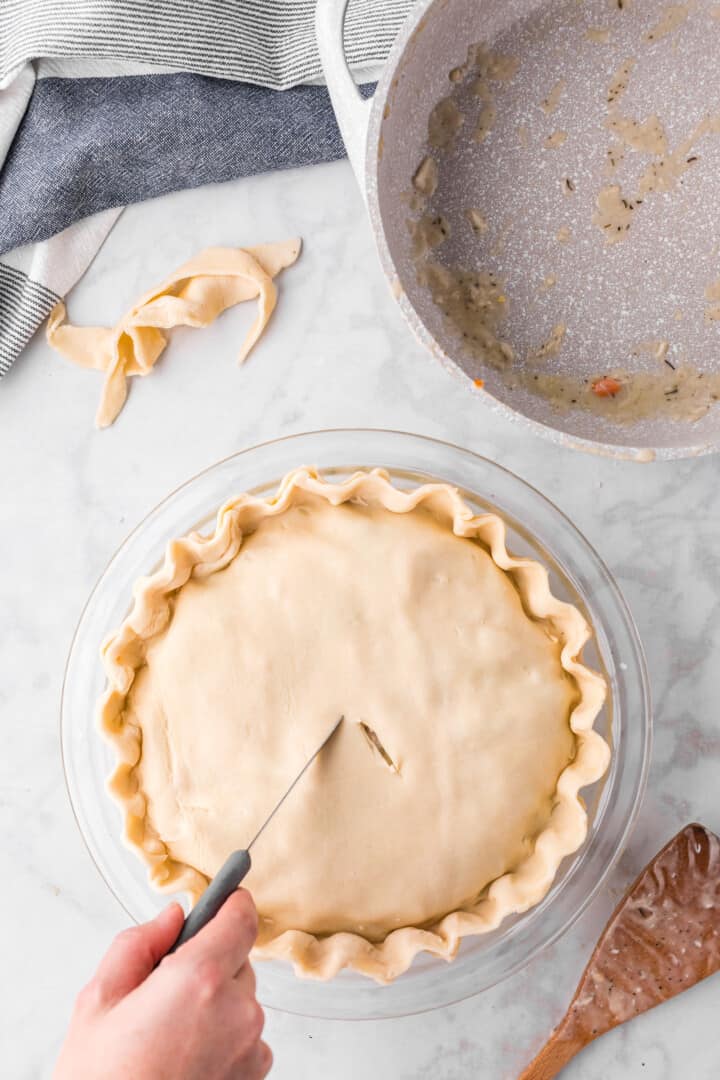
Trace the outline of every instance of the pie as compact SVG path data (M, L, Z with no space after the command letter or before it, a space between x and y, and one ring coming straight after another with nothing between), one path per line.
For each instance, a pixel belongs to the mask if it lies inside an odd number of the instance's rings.
M605 699L605 680L582 664L581 652L592 631L578 609L552 596L545 567L507 553L504 522L493 514L476 516L455 488L437 482L401 491L383 470L360 472L339 483L302 467L287 475L271 498L243 494L221 508L213 535L192 534L169 543L162 568L137 582L131 614L102 647L108 684L100 705L101 726L118 753L110 788L124 809L127 840L148 865L153 886L197 898L231 851L244 846L340 715L345 720L256 844L247 880L261 916L256 956L288 959L299 974L325 979L348 967L386 983L405 971L421 950L451 960L462 937L492 930L508 915L527 910L548 892L562 859L582 846L588 821L578 790L604 775L610 748L592 727Z

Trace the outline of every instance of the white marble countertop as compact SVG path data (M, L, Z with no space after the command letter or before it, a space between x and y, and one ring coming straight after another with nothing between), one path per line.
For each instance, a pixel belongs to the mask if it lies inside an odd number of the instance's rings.
M210 244L244 244L301 234L307 243L300 263L287 274L271 330L243 369L234 365L239 341L255 313L245 304L203 331L177 330L162 362L148 379L136 380L119 422L103 433L92 428L101 376L70 366L36 339L0 386L0 536L0 615L2 631L0 810L2 873L0 932L2 1075L18 1080L48 1075L75 994L126 919L89 859L70 811L59 757L58 714L64 663L76 620L93 583L124 536L165 494L201 468L234 451L282 434L331 426L393 427L443 437L496 459L540 488L572 518L612 568L633 610L646 648L655 697L656 741L649 791L632 841L607 887L574 929L518 976L481 996L425 1016L372 1023L322 1022L269 1013L266 1031L275 1052L277 1080L422 1080L514 1078L562 1014L599 930L631 877L677 829L695 818L720 832L720 666L714 653L720 627L720 508L717 459L640 466L581 456L510 428L487 411L415 344L402 321L379 269L362 204L346 162L181 193L127 210L69 305L73 321L110 325L135 297L192 254ZM703 1080L720 1072L720 976L600 1040L567 1070L568 1080Z

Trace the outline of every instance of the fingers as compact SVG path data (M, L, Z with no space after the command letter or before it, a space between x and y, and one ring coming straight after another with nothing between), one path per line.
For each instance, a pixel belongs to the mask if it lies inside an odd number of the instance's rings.
M262 1080L269 1073L273 1063L273 1055L271 1050L267 1043L261 1041L257 1044L252 1058L248 1063L248 1080Z
M183 924L184 914L179 904L172 903L152 921L123 931L115 939L101 962L84 998L92 998L98 1007L107 1008L115 1004L142 983L148 976L175 941Z
M255 973L250 963L246 962L234 978L235 985L240 992L247 997L254 998L256 994L256 978Z
M240 1061L231 1074L232 1080L263 1080L269 1073L273 1063L273 1056L270 1048L265 1042L258 1042L251 1052Z
M257 914L250 894L244 889L238 889L228 899L214 918L188 942L181 946L176 955L190 961L216 964L222 972L232 978L243 967L257 935Z
M259 1049L265 1022L264 1012L254 995L254 976L249 965L245 965L237 978L228 980L223 997L215 1002L213 1012L214 1022L225 1039L229 1053L229 1077L233 1080L256 1080L265 1075L269 1067L266 1050Z
M257 1055L258 1056L257 1069L257 1080L262 1080L271 1070L273 1063L273 1054L269 1045L263 1042L259 1044Z

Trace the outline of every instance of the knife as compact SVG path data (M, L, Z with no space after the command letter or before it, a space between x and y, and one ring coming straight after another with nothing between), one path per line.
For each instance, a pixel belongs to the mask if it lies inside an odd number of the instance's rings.
M224 863L198 901L186 918L180 933L169 953L173 952L195 935L216 915L225 902L246 876L251 868L250 850L293 790L322 750L328 744L343 720L341 716L299 772L267 817L245 849L233 852Z

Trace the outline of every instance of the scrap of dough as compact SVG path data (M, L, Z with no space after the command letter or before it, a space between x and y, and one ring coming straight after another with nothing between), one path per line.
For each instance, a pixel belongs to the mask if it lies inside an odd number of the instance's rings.
M247 248L208 248L173 272L164 282L141 297L114 327L77 327L65 324L66 308L59 302L48 317L47 342L66 358L83 367L104 371L106 378L95 423L99 429L111 425L122 410L127 394L127 377L134 375L148 375L167 345L166 331L180 325L204 328L226 309L242 301L260 298L258 316L240 351L239 363L244 361L264 330L276 304L277 292L272 278L296 261L301 249L301 239Z

